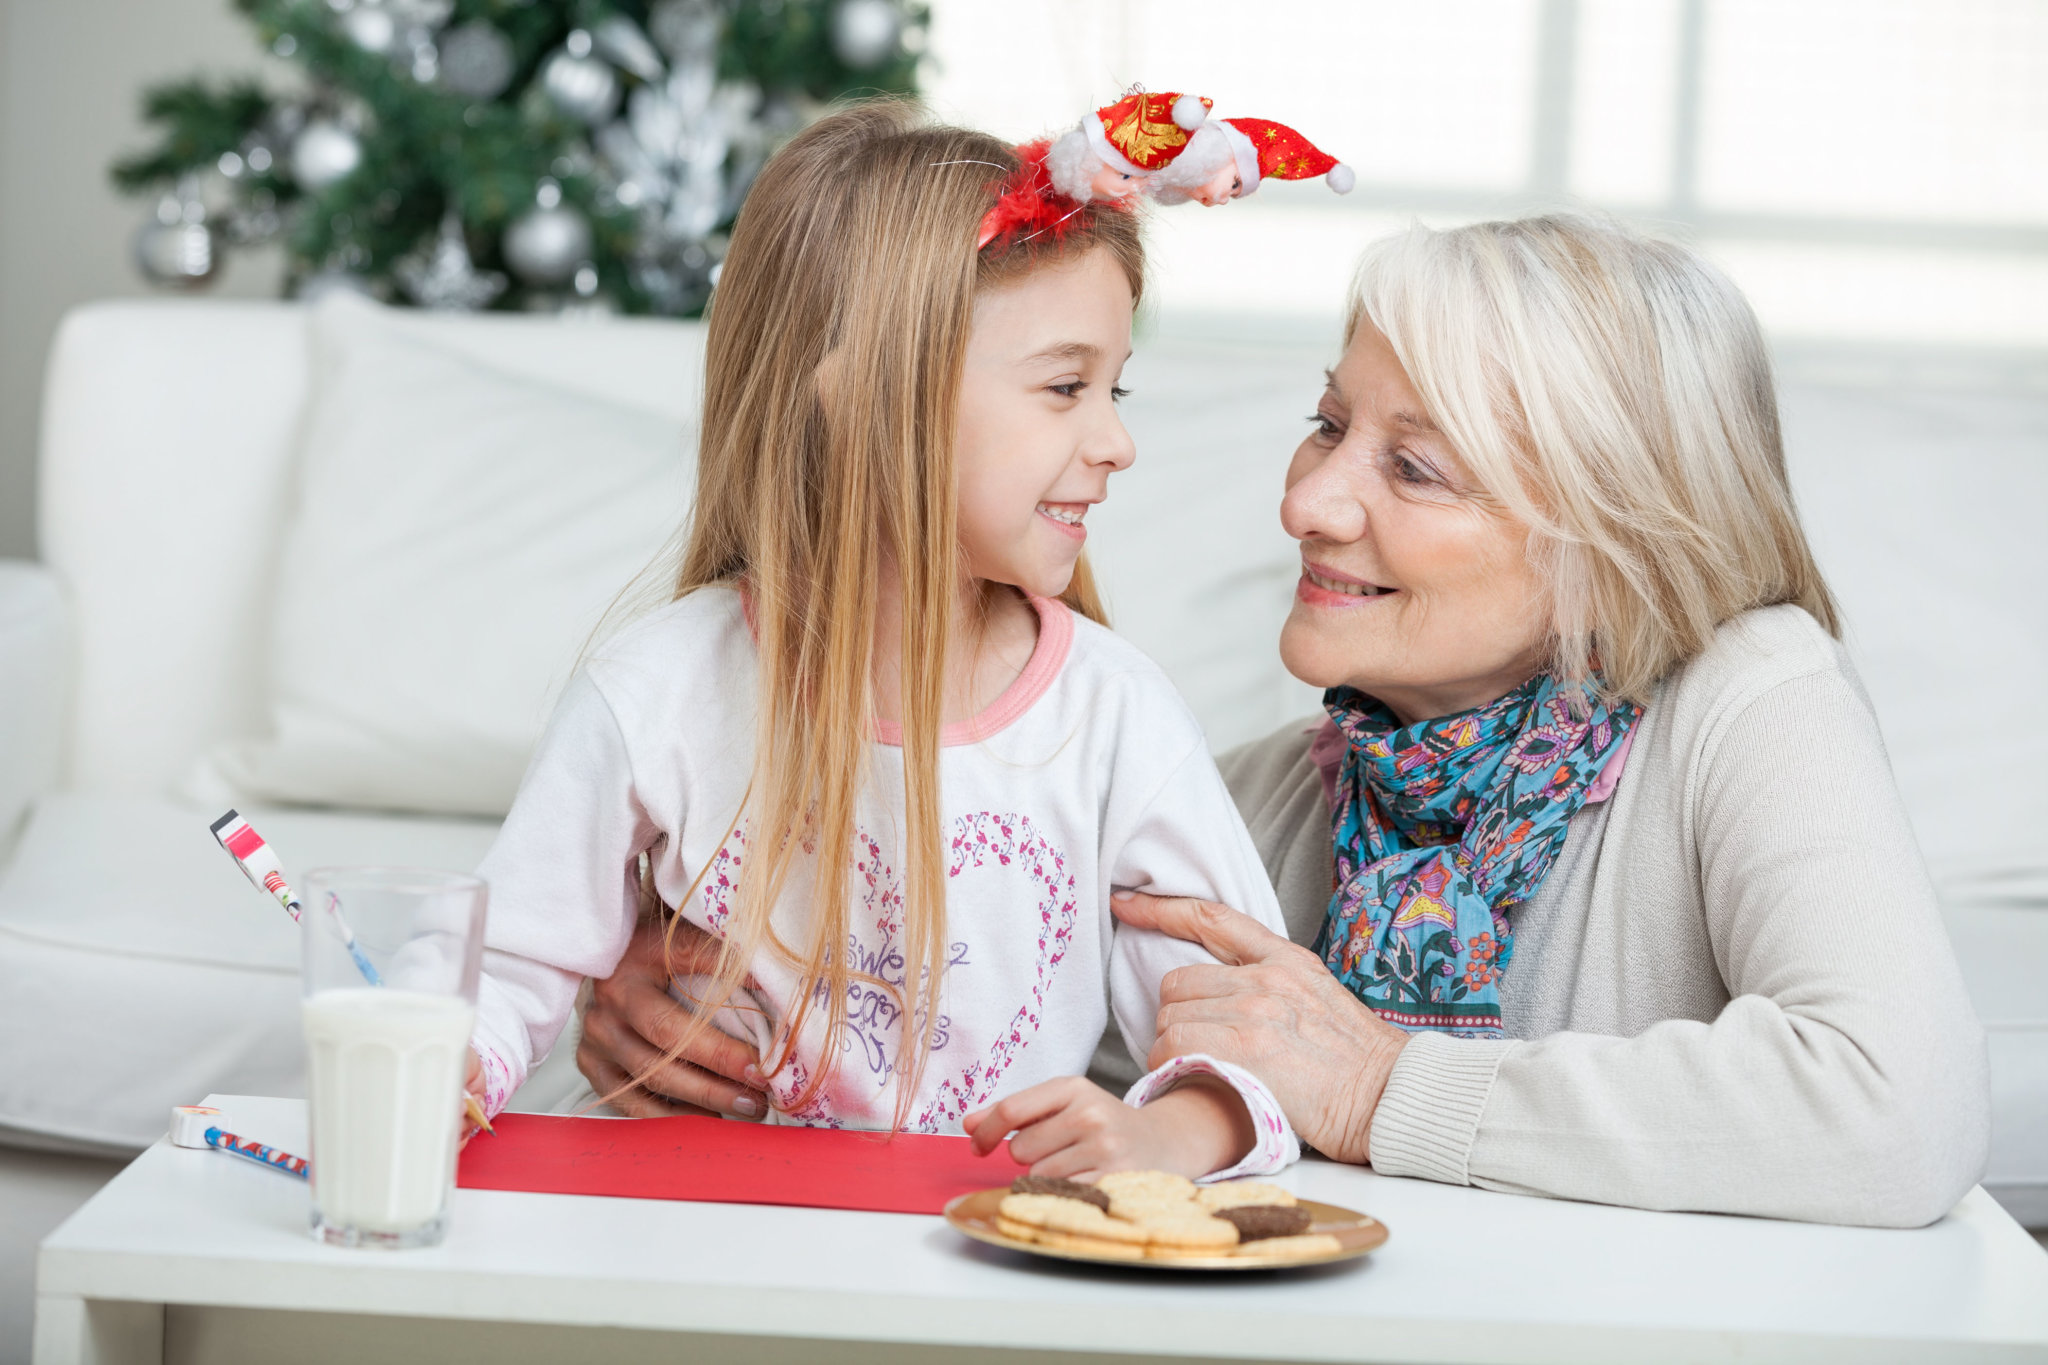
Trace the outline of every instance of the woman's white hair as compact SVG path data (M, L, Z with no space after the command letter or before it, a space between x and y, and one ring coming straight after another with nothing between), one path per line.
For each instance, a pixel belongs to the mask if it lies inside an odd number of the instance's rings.
M1415 227L1370 246L1357 272L1344 338L1367 322L1385 334L1436 425L1458 450L1483 490L1531 529L1531 554L1553 592L1552 668L1566 679L1585 679L1596 666L1608 694L1643 702L1668 670L1703 650L1719 624L1750 608L1795 602L1838 635L1836 607L1809 550L1787 483L1770 361L1754 314L1731 280L1693 251L1603 219L1564 214L1481 223L1444 231Z

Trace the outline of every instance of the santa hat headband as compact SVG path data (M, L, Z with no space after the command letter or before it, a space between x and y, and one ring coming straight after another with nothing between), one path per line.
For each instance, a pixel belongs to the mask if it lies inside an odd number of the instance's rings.
M1003 181L999 197L982 218L976 249L1048 236L1055 244L1084 223L1083 212L1098 207L1122 212L1121 206L1107 203L1091 205L1060 192L1054 186L1045 162L1051 139L1042 139L1016 147L1019 164Z

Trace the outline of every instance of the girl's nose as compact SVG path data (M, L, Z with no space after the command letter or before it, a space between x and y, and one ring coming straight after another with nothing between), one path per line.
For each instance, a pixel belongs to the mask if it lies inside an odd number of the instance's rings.
M1082 451L1083 459L1090 464L1107 465L1113 472L1127 469L1135 462L1136 452L1134 442L1118 413L1113 408Z

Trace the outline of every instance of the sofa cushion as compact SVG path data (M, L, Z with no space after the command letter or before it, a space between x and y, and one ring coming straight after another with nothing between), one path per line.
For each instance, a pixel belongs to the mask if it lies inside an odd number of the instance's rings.
M285 526L269 634L270 690L262 734L217 746L185 789L215 801L266 800L365 808L502 816L552 702L614 596L649 566L683 521L693 473L693 434L677 423L485 366L392 326L375 307L340 299L319 309L314 322L314 382L296 504Z
M301 1095L297 928L279 905L252 887L210 836L207 824L220 812L159 799L70 794L40 802L0 883L0 1132L96 1148L141 1146L162 1132L168 1108L232 1085L244 1093ZM384 863L467 869L476 865L496 830L493 822L286 811L251 811L252 821L282 854L293 876L323 864Z

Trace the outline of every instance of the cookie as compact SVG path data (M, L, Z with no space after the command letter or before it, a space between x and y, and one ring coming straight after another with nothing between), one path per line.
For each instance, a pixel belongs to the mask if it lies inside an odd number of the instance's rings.
M1026 1224L998 1216L995 1221L997 1230L1007 1237L1024 1242L1035 1242L1040 1230Z
M1039 1240L1043 1240L1042 1232L1048 1231L1105 1240L1143 1245L1146 1234L1135 1224L1114 1219L1097 1206L1061 1196L1021 1193L1005 1195L998 1207L999 1218L1030 1226Z
M1107 1240L1039 1229L1033 1239L1034 1243L1049 1249L1066 1251L1111 1259L1136 1261L1146 1259L1148 1247L1133 1243Z
M1012 1193L1050 1195L1091 1203L1107 1212L1111 1206L1108 1194L1094 1186L1059 1178L1024 1175L1016 1178L1010 1188Z
M1108 1212L1116 1218L1132 1222L1143 1222L1151 1218L1178 1216L1190 1216L1207 1212L1190 1200L1163 1198L1155 1194L1142 1192L1134 1196L1111 1196Z
M1230 1223L1206 1214L1196 1213L1175 1216L1159 1215L1135 1225L1143 1230L1148 1248L1166 1248L1187 1252L1208 1252L1226 1250L1238 1243L1238 1230Z
M1195 1195L1196 1203L1212 1211L1248 1205L1271 1205L1291 1207L1297 1204L1296 1195L1282 1188L1269 1183L1251 1180L1240 1180L1202 1187Z
M1239 1256L1278 1256L1301 1258L1339 1253L1344 1249L1342 1243L1335 1237L1328 1234L1305 1234L1264 1239L1236 1247L1231 1254Z
M1195 1197L1196 1189L1193 1182L1181 1176L1161 1171L1120 1171L1104 1175L1096 1181L1096 1187L1114 1201L1120 1198L1188 1201Z
M1244 1205L1216 1210L1214 1216L1230 1223L1237 1229L1240 1243L1306 1233L1313 1219L1306 1208L1272 1205Z

